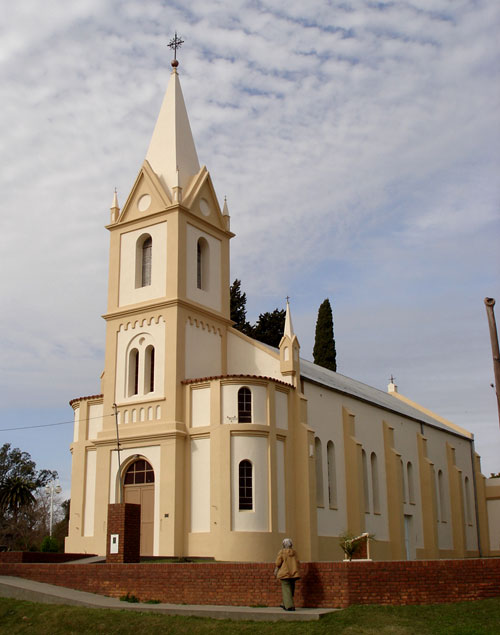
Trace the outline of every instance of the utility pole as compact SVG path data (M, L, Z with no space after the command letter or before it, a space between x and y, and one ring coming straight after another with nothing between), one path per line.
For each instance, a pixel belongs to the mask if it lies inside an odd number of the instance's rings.
M486 309L489 326L493 360L494 376L495 385L494 386L496 394L499 419L499 426L500 424L500 354L498 336L494 312L495 298L485 298L484 301Z
M123 486L121 476L121 467L120 448L119 431L118 416L118 412L116 403L113 403L113 408L115 417L116 435L117 450L118 466L119 492L119 503L123 503Z

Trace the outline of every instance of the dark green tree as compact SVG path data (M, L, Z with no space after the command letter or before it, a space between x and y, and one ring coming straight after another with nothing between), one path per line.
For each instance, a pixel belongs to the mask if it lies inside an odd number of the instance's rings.
M258 340L273 347L278 347L282 337L284 329L286 312L283 308L282 310L276 308L273 312L267 312L259 315L259 317L253 328L253 337Z
M329 300L325 299L319 307L315 335L315 342L313 352L314 363L318 365L334 371L337 371L336 350L333 327L333 318L331 306Z
M230 288L230 317L235 323L233 327L247 335L252 336L253 328L247 320L246 317L246 293L241 291L241 280L235 279Z
M11 443L5 443L0 449L0 488L9 480L15 478L19 478L24 481L32 484L32 489L35 490L46 485L50 481L56 479L58 475L56 471L46 470L37 470L35 462L31 458L30 454L26 452L22 452L19 448L11 448Z

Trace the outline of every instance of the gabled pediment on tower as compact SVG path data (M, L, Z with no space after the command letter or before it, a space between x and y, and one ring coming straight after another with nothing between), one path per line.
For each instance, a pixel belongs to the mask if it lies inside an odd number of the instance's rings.
M188 189L182 201L182 205L187 208L191 213L218 228L224 230L228 229L225 219L220 208L211 178L206 166L203 166L195 177L192 179Z
M162 211L173 204L160 180L151 167L146 159L142 165L135 182L115 224L141 219Z

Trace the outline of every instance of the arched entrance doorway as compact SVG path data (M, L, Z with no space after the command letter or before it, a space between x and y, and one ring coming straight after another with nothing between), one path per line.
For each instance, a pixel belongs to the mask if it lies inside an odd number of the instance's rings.
M151 465L145 459L138 459L129 466L124 477L124 503L141 504L141 515L140 556L153 556L154 520L154 471Z

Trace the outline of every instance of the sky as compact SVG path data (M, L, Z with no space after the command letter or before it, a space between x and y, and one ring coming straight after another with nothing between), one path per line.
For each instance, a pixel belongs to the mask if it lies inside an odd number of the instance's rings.
M0 441L30 452L40 468L56 469L68 497L71 471L72 398L99 393L103 363L109 238L106 229L115 186L120 204L124 204L145 156L170 73L171 52L166 45L176 30L182 38L179 73L200 163L209 168L221 205L226 195L235 236L231 245L231 279L241 278L250 321L284 304L288 294L303 358L311 359L318 305L327 297L333 306L338 372L385 391L392 373L402 394L473 432L485 475L500 471L500 436L488 326L483 298L500 296L500 180L500 4L489 0L420 0L385 2L321 0L220 0L216 1L102 0L36 2L25 0L5 7L0 25L1 283Z

